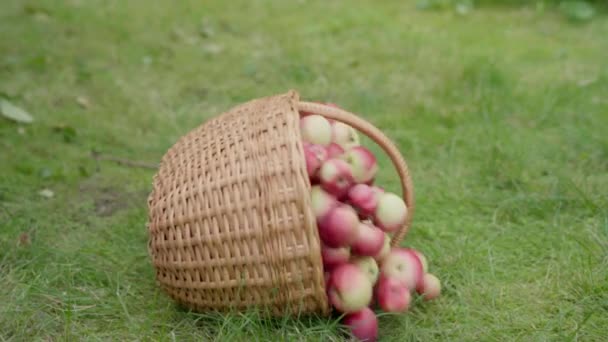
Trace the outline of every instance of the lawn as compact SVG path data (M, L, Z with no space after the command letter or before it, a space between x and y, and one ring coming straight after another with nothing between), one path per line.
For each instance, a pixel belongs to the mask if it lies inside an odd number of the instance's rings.
M335 102L369 120L395 141L409 163L416 189L417 211L406 244L423 250L445 286L443 295L438 301L416 304L409 314L381 316L381 341L503 341L507 340L538 341L560 340L605 341L608 337L608 41L608 17L604 12L583 23L572 22L550 6L482 7L460 15L449 9L423 10L405 1L176 1L33 1L5 0L0 7L0 96L28 111L35 119L30 125L0 119L0 341L154 340L183 341L343 340L335 318L263 319L252 313L227 315L197 314L178 308L157 288L147 253L146 202L155 170L92 158L92 153L155 164L177 139L212 116L250 99L297 89L304 99ZM379 181L395 192L399 184L385 157Z

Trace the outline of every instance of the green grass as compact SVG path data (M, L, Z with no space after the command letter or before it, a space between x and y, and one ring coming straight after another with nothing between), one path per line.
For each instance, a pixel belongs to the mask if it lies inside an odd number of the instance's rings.
M381 339L388 341L491 341L606 340L608 321L608 111L608 19L603 13L586 23L571 23L555 10L536 11L533 7L479 8L462 17L451 11L417 11L414 4L401 1L365 2L330 1L183 1L172 3L142 1L3 1L0 13L0 95L29 111L36 119L31 126L0 120L0 341L65 340L342 340L336 318L262 319L254 313L221 316L193 314L178 308L156 287L146 248L146 198L154 171L92 160L91 151L155 163L180 136L212 116L248 99L299 89L304 99L333 101L363 116L387 133L399 146L412 169L418 205L413 227L405 242L424 251L444 284L444 295L436 302L418 303L409 314L381 317ZM385 157L379 182L396 191L398 184ZM46 199L37 193L46 187L56 194ZM82 108L76 98L87 97L91 106Z

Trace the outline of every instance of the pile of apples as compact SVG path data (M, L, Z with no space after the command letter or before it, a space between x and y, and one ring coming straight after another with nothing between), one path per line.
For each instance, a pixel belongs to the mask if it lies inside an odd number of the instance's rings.
M371 151L360 145L357 131L347 124L329 120L319 115L301 112L300 129L303 142L307 171L311 184L311 201L322 243L321 249L328 300L335 309L344 314L343 324L348 327L353 336L362 341L376 341L378 333L378 319L373 309L378 308L386 312L398 313L408 311L414 291L428 301L439 296L441 289L440 280L435 276L427 272L428 266L425 256L413 248L390 247L391 235L404 224L408 213L406 204L401 197L373 184L378 168L377 159Z

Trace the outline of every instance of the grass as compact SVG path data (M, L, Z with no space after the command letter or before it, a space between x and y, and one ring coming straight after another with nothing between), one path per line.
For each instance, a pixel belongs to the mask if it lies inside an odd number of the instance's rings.
M606 63L608 19L603 13L586 23L571 23L555 11L521 7L476 9L462 17L451 11L418 11L408 2L284 1L185 1L169 3L141 1L3 1L0 19L0 95L29 111L36 119L30 126L0 121L0 341L67 340L342 340L336 318L262 319L255 313L226 315L194 314L178 308L156 287L146 251L146 198L154 171L92 160L91 151L155 163L179 137L205 120L245 100L298 88L305 99L332 101L362 115L387 133L400 147L412 170L418 203L413 227L405 242L424 251L444 284L444 295L433 303L417 303L409 314L381 316L381 338L386 341L473 340L494 341L605 340L608 323L608 70ZM398 185L385 157L379 181L395 191ZM43 188L54 192L52 199L38 195Z

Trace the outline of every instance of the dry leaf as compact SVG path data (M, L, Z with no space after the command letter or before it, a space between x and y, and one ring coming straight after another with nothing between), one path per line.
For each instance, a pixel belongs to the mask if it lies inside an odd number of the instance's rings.
M44 189L40 191L39 190L39 195L46 198L50 198L54 197L54 192L52 190L48 189Z
M14 105L7 100L3 99L0 99L0 114L9 119L21 123L31 123L33 120L32 116L24 110Z
M31 238L29 233L27 232L22 232L19 236L19 238L18 245L24 247L31 245Z
M87 97L83 96L78 96L76 99L76 101L82 108L86 109L90 108L91 105L89 100Z

